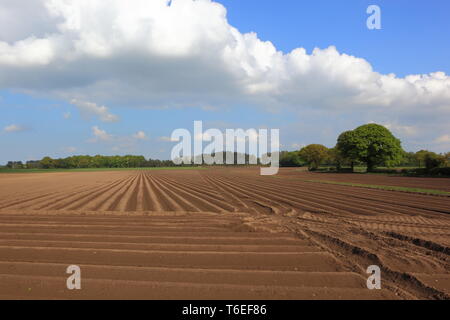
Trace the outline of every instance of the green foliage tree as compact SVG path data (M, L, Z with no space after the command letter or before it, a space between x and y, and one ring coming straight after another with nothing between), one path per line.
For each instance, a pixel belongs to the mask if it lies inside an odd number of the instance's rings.
M285 167L298 167L302 165L302 162L299 155L298 151L291 152L283 151L281 152L280 153L280 166Z
M29 169L41 169L42 167L41 162L39 161L34 160L30 160L26 162L26 168Z
M344 156L339 150L337 147L333 147L335 148L330 148L328 151L328 162L329 160L330 164L335 165L337 170L341 170L343 166L348 164L350 163L349 159Z
M6 166L7 168L12 169L23 169L24 167L22 161L9 161Z
M445 166L450 167L450 152L448 152L444 154L445 161L445 163L446 161Z
M42 168L46 169L50 169L55 168L55 162L52 158L48 157L44 157L40 162Z
M299 153L299 158L304 161L308 165L310 169L314 170L318 168L324 161L326 161L329 155L329 151L328 148L322 145L318 144L311 144L301 149Z
M429 153L425 154L424 159L426 169L429 170L440 167L445 166L446 162L446 159L444 155L437 154L433 152L427 152Z
M390 166L397 164L401 161L403 152L400 140L394 137L390 131L383 126L376 124L368 124L359 127L352 131L348 131L341 134L338 139L337 147L342 154L353 161L360 161L366 163L368 172L371 172L377 166L383 164Z
M415 153L415 155L416 159L418 163L419 168L425 166L425 158L430 151L426 150L421 150Z
M354 170L354 164L355 162L358 158L358 151L356 147L357 143L357 139L358 140L354 131L344 131L338 138L336 148L340 155L345 158L348 159L351 165L352 173Z
M418 159L415 153L413 152L404 152L402 158L402 162L399 164L403 166L414 167L418 167L420 164Z

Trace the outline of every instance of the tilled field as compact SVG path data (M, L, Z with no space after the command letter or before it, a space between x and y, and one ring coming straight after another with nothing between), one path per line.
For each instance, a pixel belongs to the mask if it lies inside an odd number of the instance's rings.
M353 183L366 184L385 186L395 186L411 188L433 189L443 191L450 192L450 179L446 178L428 177L413 177L403 176L399 174L394 174L390 175L384 174L373 174L369 175L365 174L337 173L322 172L322 173L303 172L300 176L298 170L291 170L283 170L280 175L289 176L293 178L306 179L311 179L329 181Z
M279 176L261 177L257 169L223 169L17 174L0 174L0 298L191 299L448 299L450 295L450 197L368 189L308 182L302 180L316 179L317 175L284 169ZM66 267L77 264L82 269L82 290L66 289ZM371 265L379 265L382 273L382 290L367 290L367 267ZM433 180L406 180L400 177L398 183L392 178L390 185L405 184L420 188L433 188ZM450 183L438 178L436 189L446 190ZM362 183L372 183L371 176L360 176L368 179Z

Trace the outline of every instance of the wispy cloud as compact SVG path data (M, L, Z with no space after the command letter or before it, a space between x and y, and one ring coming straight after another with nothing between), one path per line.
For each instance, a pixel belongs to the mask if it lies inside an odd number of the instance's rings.
M72 146L67 147L63 148L63 151L67 153L73 153L77 151L77 148Z
M132 137L137 140L144 140L148 139L146 133L143 131L137 131L139 132L135 133Z
M21 132L29 130L29 128L25 126L16 124L12 124L7 126L2 130L6 133L10 133Z
M162 136L158 138L159 141L168 142L176 142L177 140L167 136Z
M97 126L93 126L92 129L93 138L92 138L88 141L93 143L100 142L109 142L113 140L113 136L109 134L104 130L101 129Z
M83 117L88 118L94 116L98 117L100 121L105 122L115 122L119 121L119 117L115 115L110 113L108 108L105 106L100 106L92 102L80 101L76 99L72 99L70 103L78 108Z
M404 136L414 136L418 134L418 128L414 126L404 125L402 125L394 123L388 123L383 125L390 130L391 130L396 134L398 134Z
M450 135L448 134L440 136L436 140L435 138L435 143L450 143Z
M203 106L201 109L204 111L210 111L212 112L219 111L219 108L211 105L205 105L207 106Z
M297 143L293 143L292 145L291 143L291 148L297 150L299 150L304 147L304 145Z

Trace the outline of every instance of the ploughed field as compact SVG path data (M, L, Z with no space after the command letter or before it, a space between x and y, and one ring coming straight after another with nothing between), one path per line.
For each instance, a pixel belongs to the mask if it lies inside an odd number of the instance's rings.
M260 176L258 168L215 168L194 170L129 171L17 174L0 174L0 298L8 298L179 299L449 299L450 292L450 197L308 182L321 179L361 183L443 190L450 190L450 179L427 179L365 175L324 175L283 168L278 176ZM368 290L366 283L368 276L366 268L374 264L381 268L382 290ZM68 290L66 285L68 265L78 265L81 269L81 290Z

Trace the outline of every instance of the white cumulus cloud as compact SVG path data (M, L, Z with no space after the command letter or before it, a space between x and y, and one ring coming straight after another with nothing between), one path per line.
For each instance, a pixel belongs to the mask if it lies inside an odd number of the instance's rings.
M439 70L426 74L414 74L403 77L377 72L366 59L343 53L333 46L308 52L301 47L287 53L280 52L270 41L261 41L255 33L243 33L228 23L226 8L219 3L209 0L24 0L4 0L0 5L0 88L12 88L62 98L72 102L87 116L95 116L106 123L119 120L103 105L114 106L147 107L212 106L216 108L243 103L260 106L265 109L318 110L349 113L355 110L376 115L387 113L397 120L406 115L430 124L438 117L440 129L448 122L450 115L450 76ZM412 136L412 131L399 121L399 131Z
M109 134L104 130L101 129L97 126L93 126L92 129L93 138L88 141L93 142L104 142L111 141L113 140L113 136Z
M226 10L221 4L208 0L136 0L132 1L110 0L31 0L35 5L46 10L50 27L42 34L18 32L15 39L0 39L0 86L51 92L64 96L84 96L86 101L129 101L130 105L143 103L157 105L170 101L174 105L200 102L213 106L215 101L228 100L231 92L237 99L273 107L280 106L328 108L353 108L358 107L418 110L426 108L448 113L450 108L450 79L443 71L422 75L410 75L403 78L375 72L366 60L339 52L335 47L316 49L309 55L303 47L286 54L279 52L271 42L260 40L255 33L243 34L227 22ZM108 114L103 108L93 104L82 108L92 109L103 121L117 121L116 117ZM0 29L7 27L6 22L0 22Z
M93 102L80 101L76 99L72 99L70 103L78 108L83 117L87 117L96 116L103 122L116 122L119 120L118 116L111 114L106 106L99 106ZM66 119L70 118L70 113L68 118L67 116Z

